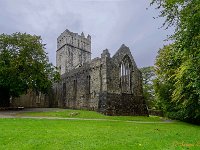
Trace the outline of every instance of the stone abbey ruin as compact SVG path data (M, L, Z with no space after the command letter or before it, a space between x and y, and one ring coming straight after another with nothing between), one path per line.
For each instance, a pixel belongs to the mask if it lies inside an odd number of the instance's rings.
M81 36L66 29L57 39L56 64L61 75L61 82L54 84L52 91L48 96L40 95L36 95L35 93L31 92L16 99L11 102L11 106L38 107L56 107L78 109L85 109L98 111L108 115L148 115L147 107L143 98L142 85L142 77L141 73L137 67L129 48L123 44L112 57L107 49L103 50L101 57L98 57L91 60L91 37L89 34L86 38L82 32Z

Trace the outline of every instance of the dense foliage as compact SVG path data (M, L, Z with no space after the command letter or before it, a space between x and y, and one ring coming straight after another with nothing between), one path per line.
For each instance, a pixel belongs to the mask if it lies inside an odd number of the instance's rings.
M164 24L168 27L174 24L175 28L175 33L170 37L174 42L170 45L165 47L159 51L156 61L156 65L157 69L156 73L158 77L156 83L156 94L158 98L162 103L162 107L167 113L171 117L187 121L196 123L200 123L200 26L200 4L199 0L153 0L151 4L157 4L157 8L161 10L160 16L167 18Z
M53 82L59 78L59 75L56 70L54 66L48 62L47 56L44 50L44 44L42 44L40 36L33 36L29 34L23 33L25 34L19 33L15 33L11 35L1 34L0 37L0 87L1 91L6 91L9 95L15 97L19 96L25 93L28 89L32 89L37 92L39 91L43 93L47 92L51 86Z
M153 109L157 108L156 107L154 102L155 98L155 93L153 85L153 81L155 78L155 74L154 67L152 66L148 66L150 67L144 67L139 70L142 72L143 82L143 94L148 107L148 108Z

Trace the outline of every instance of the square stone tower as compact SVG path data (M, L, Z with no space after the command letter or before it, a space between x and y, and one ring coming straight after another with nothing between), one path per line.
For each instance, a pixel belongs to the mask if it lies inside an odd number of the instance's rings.
M59 71L61 75L71 70L79 67L83 65L83 63L90 62L91 60L91 37L89 34L86 39L83 32L79 35L76 33L71 32L67 29L57 38L57 42L56 61L56 65L59 69Z

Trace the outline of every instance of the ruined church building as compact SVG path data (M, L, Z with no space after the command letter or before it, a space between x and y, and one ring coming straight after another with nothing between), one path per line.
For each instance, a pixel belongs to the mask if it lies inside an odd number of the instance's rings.
M86 38L82 32L81 36L66 29L57 39L56 65L61 75L61 80L59 83L55 83L51 92L47 95L38 95L34 92L29 91L27 94L13 100L10 104L13 107L23 106L24 107L55 107L75 109L85 109L98 111L107 115L148 115L147 107L143 98L142 85L142 77L141 73L137 67L129 48L123 44L112 57L107 49L103 50L101 57L98 57L91 60L91 37L89 34Z
M123 44L118 50L113 57L111 57L109 51L106 49L102 51L101 57L98 57L91 60L91 37L89 34L86 38L83 33L79 35L68 30L65 30L57 39L56 64L58 68L61 75L61 81L54 86L54 98L57 103L58 107L66 108L81 109L95 110L103 113L109 115L146 115L148 114L144 99L143 100L142 85L142 78L141 73L137 67L129 48Z

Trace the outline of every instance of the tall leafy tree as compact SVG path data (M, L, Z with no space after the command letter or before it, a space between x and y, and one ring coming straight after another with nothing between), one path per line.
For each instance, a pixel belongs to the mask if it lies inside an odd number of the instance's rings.
M168 113L168 115L168 116L174 113L175 110L173 109L176 107L176 103L173 103L172 98L172 94L174 90L175 87L174 86L175 83L174 76L177 66L179 63L179 61L176 61L173 48L173 45L164 46L164 47L158 51L158 54L156 58L155 68L156 78L154 81L154 88L155 92L156 106L160 109L161 109L166 113ZM168 112L169 112L171 113L169 114Z
M171 99L170 103L174 110L174 117L183 120L198 123L200 123L200 60L200 30L199 26L200 22L200 4L199 0L153 0L151 4L157 4L157 9L161 10L159 15L166 18L166 19L163 25L167 27L175 26L175 33L170 37L174 42L172 48L163 50L163 53L167 52L172 53L173 56L167 61L161 62L165 65L161 65L160 61L161 57L162 57L160 53L156 61L156 64L159 69L161 66L167 70L166 73L167 78L159 81L168 83L172 81L174 87L167 89L170 91L169 95ZM159 71L157 71L157 74L164 74ZM170 68L167 63L171 63Z
M46 93L51 86L53 82L59 79L59 75L55 68L48 60L47 54L44 50L45 48L43 43L42 45L42 41L41 37L24 33L25 34L19 33L15 33L11 35L1 34L0 37L0 90L2 97L0 101L1 106L9 106L9 97L17 97L25 93L29 89L39 92Z
M154 97L155 93L153 85L153 80L155 79L155 75L154 68L153 66L147 66L149 67L144 67L139 70L142 72L143 82L143 94L149 108L155 108L154 101Z

